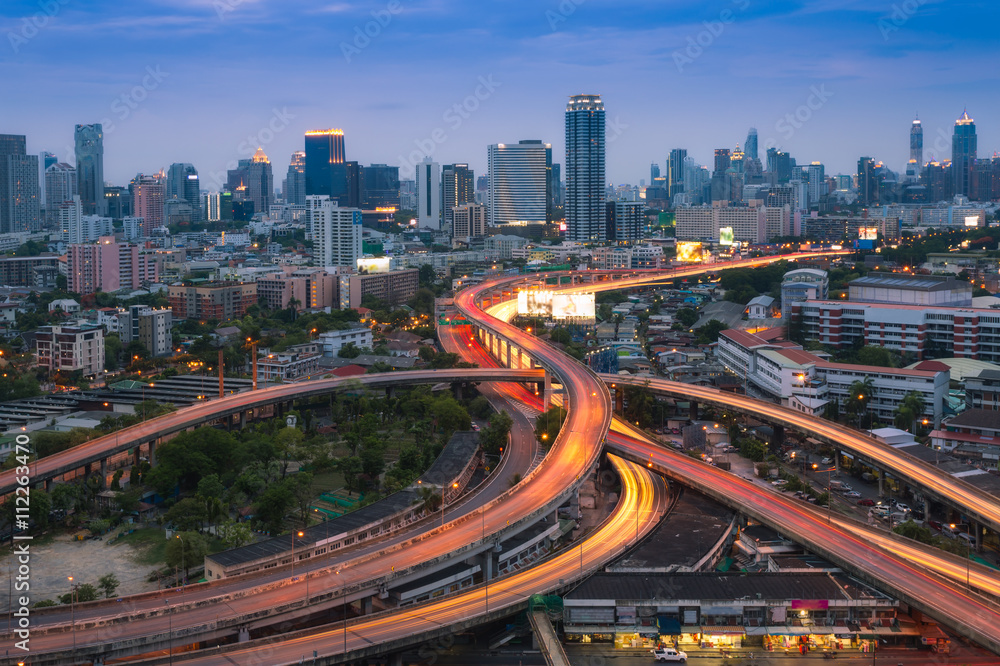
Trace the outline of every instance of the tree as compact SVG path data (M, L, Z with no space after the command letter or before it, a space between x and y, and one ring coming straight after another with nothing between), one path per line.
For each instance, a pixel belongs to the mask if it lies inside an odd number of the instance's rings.
M252 542L254 537L253 532L248 523L240 523L233 521L228 521L219 527L218 534L220 538L228 549L239 548Z
M696 311L690 308L680 308L675 314L675 319L681 323L687 328L690 328L699 318L699 317Z
M539 415L536 419L535 434L538 441L545 447L551 446L557 437L567 413L565 410L558 406L553 405L550 409Z
M707 344L717 342L721 332L728 329L730 327L723 322L715 319L712 319L704 325L697 329L697 338L696 342L699 344Z
M30 494L29 517L35 524L38 529L47 529L49 522L49 516L52 506L51 496L42 489L33 489Z
M280 533L284 524L285 518L289 511L295 503L295 496L288 484L283 482L268 486L254 504L255 520L261 528L273 535Z
M915 391L909 391L898 406L895 413L895 423L896 427L903 429L913 428L916 435L916 422L920 419L924 412L925 408L925 401L922 393Z
M887 348L875 345L867 345L857 352L857 362L862 365L876 366L880 367L893 368L898 367L898 355Z
M345 343L338 352L338 357L351 359L360 356L362 352L353 342Z
M165 560L168 567L178 567L184 571L185 578L192 566L201 565L209 551L209 544L207 538L198 532L186 531L168 540L165 551Z
M98 595L97 590L94 585L87 583L78 586L75 591L61 595L59 598L60 603L67 605L74 603L81 603L98 600Z
M363 464L361 458L357 456L349 456L338 460L335 464L335 469L340 472L344 479L345 485L349 492L360 492L360 478L363 468Z
M111 371L116 370L120 367L119 358L124 348L124 346L119 336L115 334L110 334L105 337L105 353L106 357L105 364L105 369Z
M425 514L431 514L441 507L442 500L442 496L438 489L430 486L421 486L419 489L420 499L418 500L424 507Z
M414 297L407 304L417 312L429 315L433 315L435 306L435 294L431 289L423 287L418 289Z
M111 598L115 596L115 593L121 582L117 578L114 573L109 573L99 578L98 582L98 586L104 594L104 598Z
M167 523L175 526L178 530L185 531L197 529L201 527L207 518L206 508L203 502L195 498L186 498L181 500L167 511L164 518Z
M513 418L505 411L501 411L492 417L488 427L480 433L480 443L484 452L490 455L498 455L507 444L510 431L513 424Z
M655 398L649 389L644 386L627 386L624 388L625 394L624 396L626 405L624 411L624 415L627 420L633 423L637 423L642 427L646 427L650 425L655 403Z
M862 417L868 410L868 406L873 396L874 390L873 380L869 377L862 381L854 381L849 388L849 394L846 406L848 411L856 415L858 427L861 428Z
M62 483L54 486L51 493L52 504L53 508L67 512L71 510L81 510L84 505L84 494L82 486L76 483Z

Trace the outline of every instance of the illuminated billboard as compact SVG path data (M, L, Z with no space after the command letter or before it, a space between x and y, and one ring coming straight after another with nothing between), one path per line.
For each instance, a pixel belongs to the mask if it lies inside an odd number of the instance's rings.
M859 240L866 241L876 241L878 238L878 227L859 227Z
M697 263L703 261L703 248L701 242L688 242L680 241L676 243L676 259L681 262L690 263Z
M379 258L366 257L357 259L357 273L364 273L373 274L380 273L386 273L390 272L390 258L387 257Z
M724 227L719 229L720 239L720 245L727 246L733 245L734 241L734 231L732 227Z
M969 216L965 217L965 223L964 223L966 227L978 227L980 220L979 215L975 216Z
M524 316L537 316L558 319L594 319L596 315L596 302L594 294L573 294L555 293L551 291L520 291L518 295L518 301L517 314Z

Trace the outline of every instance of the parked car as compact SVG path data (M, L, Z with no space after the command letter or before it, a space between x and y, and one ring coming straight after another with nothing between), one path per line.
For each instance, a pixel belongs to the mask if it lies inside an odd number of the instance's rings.
M942 525L939 521L931 520L927 520L927 526L934 530L938 531L942 531Z
M844 493L844 497L851 498L860 498L861 494L857 491L852 490Z
M867 498L859 499L857 503L860 506L874 506L875 504L874 500Z
M900 503L896 503L894 507L895 511L903 513L908 513L912 510L905 504Z
M667 662L669 661L685 663L688 655L685 652L677 650L673 648L661 648L652 650L652 652L657 662Z
M821 460L821 464L825 465L829 465L833 463L833 459L828 457L826 457Z
M788 481L784 479L778 479L776 480L771 482L773 486L780 487L787 485Z

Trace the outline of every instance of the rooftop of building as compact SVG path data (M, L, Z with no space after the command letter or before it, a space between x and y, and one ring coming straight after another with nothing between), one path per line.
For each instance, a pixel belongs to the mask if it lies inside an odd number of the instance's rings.
M908 369L927 370L944 370L950 372L951 381L963 382L972 377L977 377L986 372L992 372L995 379L1000 379L1000 365L975 359L959 358L950 358L919 362L907 366Z
M952 276L918 275L913 275L897 273L889 273L871 272L867 276L856 279L850 283L850 287L875 287L893 289L904 289L912 291L940 291L960 289L972 291L971 283L960 281Z
M1000 431L1000 412L991 410L981 409L969 409L950 419L946 424L949 427L965 427L981 429L992 429Z

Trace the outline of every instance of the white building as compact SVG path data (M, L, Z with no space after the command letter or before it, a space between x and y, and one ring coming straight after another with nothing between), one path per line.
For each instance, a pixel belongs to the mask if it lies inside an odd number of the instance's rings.
M485 248L487 257L492 260L508 260L512 258L512 249L525 247L528 243L527 239L519 236L509 235L496 235L485 238Z
M430 157L425 157L424 161L416 166L416 175L418 218L418 228L429 228L437 230L441 229L441 169L439 163L431 161Z
M38 365L54 372L60 371L71 372L80 371L87 376L93 376L103 372L105 363L104 330L98 325L85 325L83 326L47 326L39 328L36 337L36 350Z
M487 207L480 204L466 204L452 208L452 235L453 239L468 242L475 238L485 236L487 223Z
M781 288L781 302L782 319L788 322L793 304L809 300L826 300L829 295L829 280L826 271L815 269L804 268L790 271L784 275Z
M362 256L362 213L359 209L339 207L336 201L331 201L330 197L325 195L311 195L307 197L308 223L314 245L317 264L324 266L339 266L354 267Z
M221 199L219 192L210 192L205 195L204 207L207 221L212 222L218 222L221 218L221 211L220 207Z
M733 228L734 240L752 244L764 243L775 237L790 235L792 230L790 206L776 207L759 206L741 207L718 206L712 207L681 207L676 209L676 237L680 240L706 240L719 239L720 229Z
M320 373L320 355L307 353L275 353L262 356L257 360L258 377L260 382L266 383L271 382L293 381L301 378L314 377Z
M171 309L162 309L156 310L147 305L134 305L118 315L118 331L122 342L126 345L134 341L140 341L153 357L167 356L172 353L172 324L173 318Z
M359 325L343 330L332 330L320 334L317 339L317 343L322 346L323 356L328 357L337 357L343 346L352 343L358 348L366 348L371 349L373 345L373 334L369 327Z
M74 195L71 201L59 203L58 213L59 227L61 231L61 238L64 243L71 244L80 244L94 242L100 237L113 235L113 223L111 219L94 215L82 215L82 204L79 195Z
M551 145L537 140L530 140L512 144L496 144L488 146L488 165L489 187L488 204L490 225L541 223L546 222L549 200L549 176L551 165Z
M123 236L125 240L137 240L143 238L144 218L140 217L134 217L130 216L123 218Z

